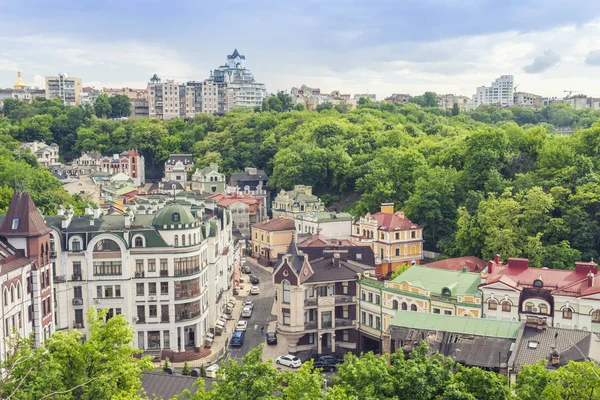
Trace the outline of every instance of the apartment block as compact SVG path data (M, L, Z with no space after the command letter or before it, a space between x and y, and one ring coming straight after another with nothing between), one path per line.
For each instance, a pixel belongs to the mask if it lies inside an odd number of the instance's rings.
M67 74L61 73L56 76L46 77L45 80L45 93L47 99L53 99L58 98L62 100L65 105L70 106L80 106L80 95L82 91L82 82L81 78L69 77Z
M490 87L482 86L477 88L475 93L472 98L471 108L475 109L481 105L496 105L504 107L514 105L514 76L510 75L502 75L491 83Z

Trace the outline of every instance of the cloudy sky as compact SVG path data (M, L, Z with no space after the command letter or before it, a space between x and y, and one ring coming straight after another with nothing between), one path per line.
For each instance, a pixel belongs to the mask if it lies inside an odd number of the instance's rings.
M83 78L85 86L106 87L144 87L152 74L181 81L205 79L236 47L246 58L246 64L270 92L306 84L329 92L335 89L351 93L375 93L380 97L396 93L418 94L428 90L472 96L477 86L487 85L500 74L513 74L519 90L550 96L563 96L566 89L600 97L600 0L373 0L223 0L217 1L199 0L76 0L0 0L0 87L12 86L19 68L28 84L43 85L43 77L61 72Z

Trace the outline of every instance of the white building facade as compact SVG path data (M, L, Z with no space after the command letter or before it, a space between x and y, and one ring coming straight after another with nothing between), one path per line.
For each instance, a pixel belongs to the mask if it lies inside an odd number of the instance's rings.
M476 89L476 93L473 95L471 108L475 109L481 105L497 105L505 107L514 105L514 75L502 75L491 83L490 87L483 86Z

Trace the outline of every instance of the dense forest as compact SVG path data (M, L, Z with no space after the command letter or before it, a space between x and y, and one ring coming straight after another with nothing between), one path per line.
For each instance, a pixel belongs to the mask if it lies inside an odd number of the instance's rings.
M0 210L5 206L8 193L16 184L25 185L34 193L34 199L50 212L52 202L62 200L58 182L49 178L47 172L33 167L32 157L17 150L16 141L42 140L58 143L64 161L69 162L82 151L99 151L106 155L136 147L144 156L149 177L160 178L162 165L170 153L189 152L195 155L198 167L217 161L226 173L252 166L267 170L271 190L289 189L295 184L312 185L315 191L327 204L359 194L358 201L348 209L356 216L377 210L381 202L393 202L425 230L426 249L441 251L445 256L474 255L489 259L495 252L504 257L529 257L531 265L571 269L575 260L596 258L600 250L600 184L599 180L600 112L591 110L576 111L566 105L553 105L537 110L514 107L500 109L488 107L467 113L427 107L426 96L421 104L372 103L362 98L358 109L350 111L340 107L320 107L318 112L291 106L288 95L279 95L265 104L262 110L235 111L222 116L199 115L190 120L114 120L97 117L107 115L106 109L66 107L56 101L37 99L31 104L6 99L0 125L2 164L13 169L17 179L5 168L0 169ZM555 134L557 127L572 127L576 132L571 135ZM42 180L43 189L36 186Z

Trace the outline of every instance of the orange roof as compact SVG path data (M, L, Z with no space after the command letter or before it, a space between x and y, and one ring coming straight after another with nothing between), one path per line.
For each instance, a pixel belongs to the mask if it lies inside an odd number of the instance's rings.
M393 214L378 212L370 216L377 220L379 230L392 231L405 230L418 229L422 229L419 225L412 222L405 216L403 212L399 211Z
M242 202L249 205L259 205L262 200L251 195L247 195L231 194L227 195L222 192L213 195L209 196L208 199L214 200L220 205L226 207L238 201Z
M463 257L451 258L430 263L424 265L433 268L448 270L461 271L463 267L467 267L467 272L481 272L486 266L486 262L478 257L470 256Z
M252 225L253 228L255 228L267 231L278 231L295 230L295 224L294 220L281 218L275 218L270 220L257 223Z

